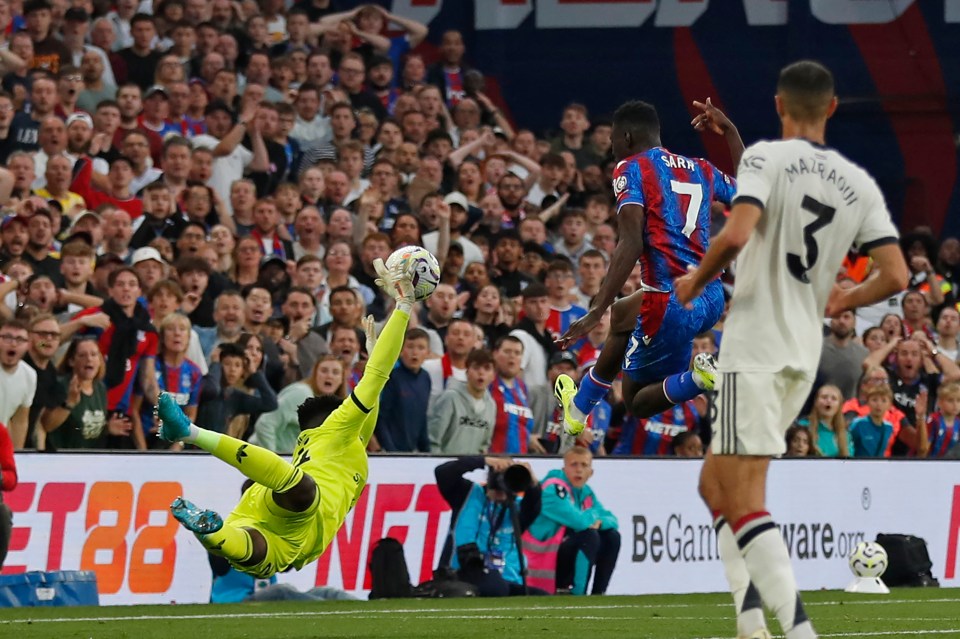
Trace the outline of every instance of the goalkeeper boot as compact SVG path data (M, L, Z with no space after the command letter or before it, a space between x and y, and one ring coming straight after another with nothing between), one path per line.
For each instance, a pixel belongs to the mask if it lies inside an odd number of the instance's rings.
M160 392L154 414L160 423L159 438L172 442L180 441L190 434L190 421L170 393Z
M200 509L188 500L178 497L170 506L171 513L183 526L192 532L203 535L214 533L220 530L223 525L223 520L219 514L211 510Z
M564 431L569 435L577 436L584 431L586 418L577 419L582 414L576 407L573 402L574 397L577 391L576 385L572 378L565 374L560 374L556 380L554 389L556 397L563 411L563 421Z
M711 391L715 389L718 374L717 367L717 363L715 357L709 353L700 353L693 359L692 376L695 384L702 390Z

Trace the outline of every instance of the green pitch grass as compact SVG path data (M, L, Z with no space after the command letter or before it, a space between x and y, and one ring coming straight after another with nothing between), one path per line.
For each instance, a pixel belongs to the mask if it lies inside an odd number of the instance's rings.
M583 638L730 639L735 635L728 596L718 594L705 595L577 598L573 597L451 600L394 600L386 602L269 603L232 605L186 605L80 608L0 609L0 636L15 639L47 638L214 639L398 638L487 639ZM960 637L960 590L929 589L921 590L897 590L888 596L850 594L823 591L805 594L806 608L822 637Z

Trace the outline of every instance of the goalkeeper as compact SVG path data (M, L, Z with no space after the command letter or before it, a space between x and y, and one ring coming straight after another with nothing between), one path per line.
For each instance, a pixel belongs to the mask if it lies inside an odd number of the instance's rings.
M180 497L170 507L175 518L196 536L210 552L225 557L236 569L263 579L292 567L298 569L316 559L329 545L362 492L369 474L366 446L377 422L379 396L398 358L414 300L414 290L404 261L389 271L379 259L375 261L379 285L398 302L377 341L370 317L366 323L369 358L362 377L350 397L343 399L330 395L309 398L299 407L298 416L301 432L290 463L268 450L198 426L190 422L168 393L161 393L156 410L161 424L159 436L166 440L192 443L236 468L255 483L225 521L214 511L201 509Z

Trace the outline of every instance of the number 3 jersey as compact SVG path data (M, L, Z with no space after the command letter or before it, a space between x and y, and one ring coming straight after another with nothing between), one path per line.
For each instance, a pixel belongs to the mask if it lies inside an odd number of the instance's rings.
M746 202L763 208L759 222L737 260L737 273L731 308L725 326L719 361L724 371L780 371L787 368L814 378L822 346L822 321L827 301L842 261L853 244L864 254L879 245L896 242L898 236L878 186L862 168L858 167L835 150L800 139L758 142L745 150L738 171L738 184L734 204Z
M735 188L735 181L704 159L692 159L674 154L662 147L655 147L619 162L614 171L613 184L618 210L627 204L636 204L645 208L644 229L644 250L640 260L644 289L665 292L673 291L673 280L687 273L687 266L698 266L710 242L710 209L713 199L730 204Z

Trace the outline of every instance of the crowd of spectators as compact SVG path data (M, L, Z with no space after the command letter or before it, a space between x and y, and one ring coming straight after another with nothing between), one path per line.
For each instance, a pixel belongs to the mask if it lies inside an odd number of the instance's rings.
M0 0L0 160L14 184L0 223L0 417L17 449L167 449L151 413L158 391L169 390L197 423L289 454L298 434L296 407L310 395L347 395L363 371L366 326L384 320L390 303L376 285L372 262L404 244L422 244L441 260L443 280L412 320L399 363L386 388L371 452L428 452L447 455L560 454L579 444L596 454L700 455L709 441L710 398L705 395L644 421L626 415L617 384L577 439L564 435L551 386L561 372L577 378L593 363L609 332L609 316L569 350L560 351L553 341L590 306L617 240L612 191L611 123L577 103L555 106L559 126L554 133L515 128L503 104L491 98L459 32L429 33L427 26L371 4L340 12L336 0L156 0L27 0ZM810 403L791 432L789 454L833 456L943 456L960 451L958 342L960 241L917 229L902 240L914 275L908 292L885 303L826 321L820 378ZM837 281L858 282L869 274L869 261L852 253ZM694 352L718 352L723 323L696 339ZM638 265L622 291L627 295L642 284ZM723 209L715 207L713 233L723 225Z

